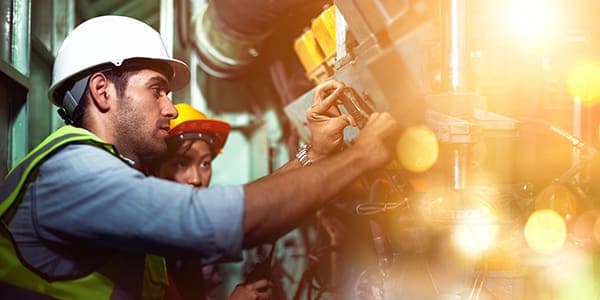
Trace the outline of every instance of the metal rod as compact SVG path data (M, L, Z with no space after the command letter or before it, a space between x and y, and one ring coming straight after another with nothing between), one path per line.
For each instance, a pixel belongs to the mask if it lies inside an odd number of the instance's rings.
M442 28L442 82L445 89L453 92L464 91L468 88L467 75L466 71L467 67L468 54L467 45L467 0L442 0L441 10Z
M455 190L461 190L465 188L466 184L467 155L468 151L468 144L458 144L452 150L452 185Z

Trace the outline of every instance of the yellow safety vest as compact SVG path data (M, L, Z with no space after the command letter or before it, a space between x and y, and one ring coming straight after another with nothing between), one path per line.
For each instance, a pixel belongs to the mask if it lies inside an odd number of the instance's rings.
M105 142L85 129L69 126L64 126L49 136L24 158L7 176L0 186L0 284L8 285L17 290L26 290L28 295L37 294L42 298L51 297L61 299L111 299L113 288L115 283L109 274L118 274L122 263L117 256L109 260L103 267L88 275L73 279L48 281L38 274L24 265L17 254L13 239L6 222L11 219L19 205L29 183L35 179L36 171L43 161L62 147L70 143L84 143L96 146L118 156L114 146ZM168 283L165 260L161 257L147 254L145 258L145 266L142 285L142 295L136 298L147 299L162 299L164 295L164 290ZM3 296L0 288L0 299Z

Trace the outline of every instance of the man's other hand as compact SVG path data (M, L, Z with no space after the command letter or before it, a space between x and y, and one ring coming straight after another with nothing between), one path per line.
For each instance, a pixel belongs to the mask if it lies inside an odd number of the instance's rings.
M357 150L365 156L365 161L369 169L373 169L384 165L390 161L394 156L394 150L400 127L398 122L387 112L375 112L370 115L365 127L363 127L358 136L354 141L353 146L349 148Z

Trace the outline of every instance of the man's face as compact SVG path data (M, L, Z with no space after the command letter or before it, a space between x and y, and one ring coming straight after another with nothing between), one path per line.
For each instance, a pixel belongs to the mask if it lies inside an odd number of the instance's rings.
M143 157L149 155L160 155L166 153L166 144L165 139L168 133L170 120L177 116L177 112L167 95L169 91L168 82L164 75L146 68L130 76L123 99L117 99L116 118L116 135L120 145L119 150L126 155L130 153L138 157Z
M212 173L211 163L212 161L212 156L209 145L204 140L189 140L181 144L173 151L168 156L160 165L158 172L159 177L185 184L188 184L198 188L205 187L209 185Z

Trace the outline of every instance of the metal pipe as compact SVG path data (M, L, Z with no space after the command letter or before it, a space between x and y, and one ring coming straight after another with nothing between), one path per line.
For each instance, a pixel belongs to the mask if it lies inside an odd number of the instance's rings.
M196 24L196 30L195 45L199 55L201 68L210 75L220 78L233 78L257 58L260 52L260 44L272 33L272 27L277 19L291 8L303 2L305 0L294 0L278 1L260 0L248 1L242 6L238 0L221 0L217 1L210 1L203 11L200 19Z
M11 61L11 48L12 40L11 35L12 13L12 0L0 0L0 41L2 41L0 44L0 59L8 63L12 62Z
M457 92L464 91L468 88L467 71L468 52L467 45L467 0L442 0L441 6L442 46L442 83L446 91Z
M573 136L580 138L582 137L582 109L581 100L577 96L573 100L572 124L573 128ZM582 155L580 147L573 147L572 152L572 166L580 164L582 160ZM580 173L575 176L575 181L579 183L581 178Z
M456 190L463 190L466 186L466 175L468 159L467 157L468 149L469 144L459 144L454 146L451 151L452 151L452 187Z
M440 8L441 25L442 55L441 77L442 81L443 92L453 93L456 100L459 100L463 92L467 92L469 88L467 71L468 67L467 28L467 0L442 0ZM468 158L469 144L458 143L450 146L451 172L451 187L456 190L461 190L466 187L468 163Z
M13 1L12 13L12 23L10 61L14 68L24 75L29 77L30 71L30 2L29 0ZM11 125L11 153L10 157L11 161L11 166L15 166L28 152L29 140L29 133L28 110L29 102L25 101L27 97L23 96L23 104L19 107Z
M30 56L30 0L22 0L13 2L13 17L12 21L13 27L11 51L11 64L24 75L29 76L30 72L29 68Z
M280 0L276 1L270 0L248 0L242 2L238 0L220 0L218 1L210 1L216 12L220 20L223 21L227 28L243 36L251 36L258 35L271 30L274 23L277 19L290 9L299 5L306 0Z
M174 4L173 0L160 0L160 33L163 38L167 51L169 55L173 55L174 37L174 21L175 15L174 8Z

